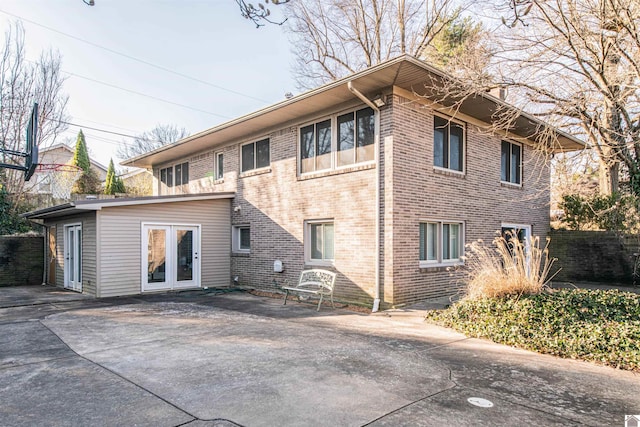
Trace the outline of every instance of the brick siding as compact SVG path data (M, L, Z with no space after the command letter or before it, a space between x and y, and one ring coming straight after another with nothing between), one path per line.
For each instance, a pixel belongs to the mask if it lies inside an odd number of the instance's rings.
M387 195L385 200L392 200L393 206L386 209L385 218L392 223L392 249L387 248L387 256L393 256L392 266L387 260L385 268L394 270L385 272L385 301L390 297L388 287L393 288L392 303L396 305L438 296L450 295L460 290L465 274L463 269L452 270L443 267L419 268L419 224L426 219L459 221L465 223L465 240L467 244L480 239L490 244L503 223L527 224L532 226L532 234L546 237L549 225L549 172L547 163L526 144L523 151L523 183L521 187L508 186L500 182L501 139L488 134L474 124L465 123L466 142L465 175L444 172L433 168L433 124L434 110L395 94L393 101L393 148L385 148L385 155L390 154L386 163L392 162L385 172L392 195Z
M633 271L636 255L640 250L640 242L637 236L621 236L613 232L599 231L575 231L555 230L550 233L550 256L557 259L553 267L553 271L560 270L553 281L584 281L622 283L634 283Z
M0 286L29 285L39 285L43 283L44 247L44 240L43 236L0 236Z

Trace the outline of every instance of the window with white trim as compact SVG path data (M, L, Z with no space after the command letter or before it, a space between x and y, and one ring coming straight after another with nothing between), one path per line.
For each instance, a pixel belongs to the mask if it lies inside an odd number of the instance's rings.
M181 187L181 191L184 189L183 185L189 185L189 165L188 161L183 163L174 165L160 169L159 173L160 177L160 195L173 194L172 187Z
M299 166L301 174L318 171L329 170L375 160L375 114L373 109L368 107L343 114L337 114L323 120L300 127L299 132Z
M242 173L257 169L266 168L270 166L270 141L268 137L259 141L241 145L241 171Z
M501 182L516 184L521 185L522 154L522 146L518 144L507 141L501 141Z
M217 152L214 156L214 163L215 161L214 168L214 179L217 180L222 180L224 177L224 160L223 153L221 152Z
M309 263L324 264L332 264L335 256L334 235L334 224L333 220L318 220L316 221L307 221L305 224L305 261Z
M464 125L446 118L438 116L434 116L434 166L459 172L464 172L464 167L465 145Z
M251 244L250 233L250 225L237 225L232 227L232 251L236 253L250 253Z
M421 265L444 264L461 263L464 251L464 222L436 221L426 221L419 224L419 259Z

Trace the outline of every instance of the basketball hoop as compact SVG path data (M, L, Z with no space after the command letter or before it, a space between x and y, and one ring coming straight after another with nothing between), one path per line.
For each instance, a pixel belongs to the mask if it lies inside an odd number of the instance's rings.
M83 169L80 167L68 164L38 164L36 170L41 173L45 180L49 182L50 186L50 191L54 199L70 199L70 195L74 184L83 173Z

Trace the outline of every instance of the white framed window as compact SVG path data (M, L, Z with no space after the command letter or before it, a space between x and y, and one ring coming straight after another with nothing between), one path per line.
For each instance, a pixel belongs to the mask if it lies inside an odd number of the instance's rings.
M334 224L334 220L310 220L305 222L305 263L321 265L332 265L335 257L335 245Z
M464 222L454 221L434 221L428 220L419 223L419 256L420 266L450 265L462 263L464 252Z
M232 251L235 253L250 253L251 244L250 231L250 225L235 225L232 229Z
M214 154L214 179L217 180L222 180L224 177L224 157L222 152L218 152Z
M521 185L522 157L522 146L519 144L506 141L501 141L501 181L507 183Z
M160 177L160 195L173 194L172 187L178 187L189 184L189 162L185 162L160 169L159 173Z
M373 162L375 158L375 111L367 106L366 108L355 110L345 113L339 113L315 122L304 125L299 128L299 172L303 174L346 167L360 163Z
M450 119L438 116L434 116L434 130L433 145L434 167L445 169L464 173L465 157L465 128L463 123L457 122Z
M242 173L257 169L266 168L270 166L270 138L266 138L258 141L241 145L241 171Z

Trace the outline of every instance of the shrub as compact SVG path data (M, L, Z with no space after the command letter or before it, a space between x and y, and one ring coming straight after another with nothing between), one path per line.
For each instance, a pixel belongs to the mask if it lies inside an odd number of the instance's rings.
M595 362L622 369L640 371L640 295L616 291L566 289L519 297L487 298L460 301L447 310L428 313L427 320L455 329L469 336L484 338L500 343L567 358L572 358Z
M610 195L583 196L579 195L564 195L559 206L564 212L563 222L571 229L575 230L594 229L617 231L638 232L640 225L640 219L638 213L638 198L632 195L625 195L618 193Z
M493 241L495 248L485 246L481 240L470 244L465 262L468 273L468 278L466 290L466 298L499 297L507 295L535 294L540 292L551 278L550 273L554 260L549 258L548 251L549 239L547 239L545 246L541 249L539 237L528 239L524 242L520 241L515 234L509 233L505 236L496 237Z

